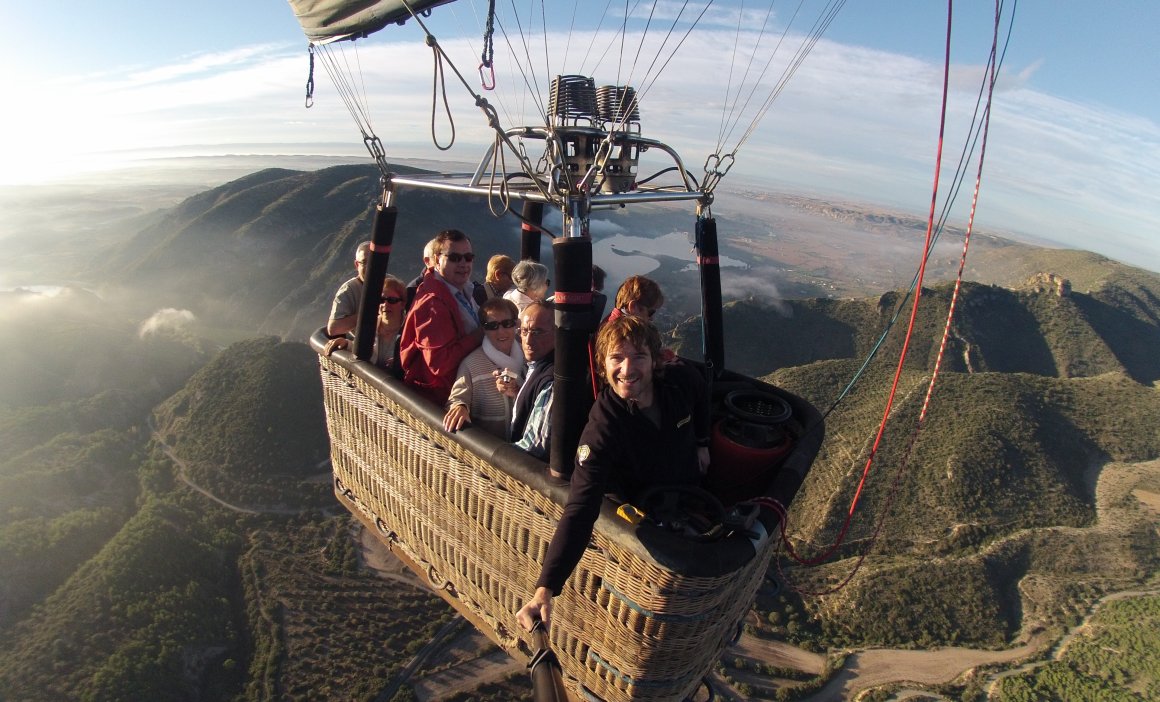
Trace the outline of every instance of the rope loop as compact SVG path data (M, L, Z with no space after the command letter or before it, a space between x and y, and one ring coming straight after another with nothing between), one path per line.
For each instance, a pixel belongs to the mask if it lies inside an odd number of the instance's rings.
M427 45L432 47L434 67L433 72L433 85L431 123L431 134L433 143L438 150L445 151L450 150L455 143L456 133L454 121L447 98L445 74L443 64L443 54L434 36L428 33L426 39ZM444 108L451 131L450 141L444 145L440 143L436 134L436 118L439 97L442 93Z
M498 132L494 140L491 165L491 177L488 189L488 195L487 199L489 210L495 218L502 217L511 207L511 202L506 175L506 160L504 156L504 141ZM499 183L496 182L496 172L500 174Z

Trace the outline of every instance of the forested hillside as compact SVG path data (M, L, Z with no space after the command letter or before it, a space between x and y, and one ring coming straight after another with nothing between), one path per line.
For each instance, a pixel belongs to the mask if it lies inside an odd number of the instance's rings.
M214 494L240 504L274 504L300 502L308 491L316 502L332 500L328 479L307 486L302 480L329 472L327 461L329 454L316 357L306 346L269 337L237 343L193 376L184 388L160 405L155 412L158 433L183 461L184 474L196 484L212 489Z
M927 417L919 430L917 420L929 384L951 294L949 284L925 291L889 425L848 533L830 565L814 569L785 564L787 577L810 591L824 590L847 578L862 553L869 556L850 584L831 596L788 599L810 614L788 632L783 623L773 629L800 641L817 636L830 645L960 643L999 646L1033 623L1056 626L1099 593L1144 580L1160 566L1160 543L1153 516L1142 508L1101 521L1096 486L1123 468L1160 457L1160 354L1147 352L1160 346L1160 283L1155 275L1115 266L1091 292L1076 292L1062 276L1030 276L1014 288L966 283ZM724 313L730 365L804 395L825 410L837 402L826 423L827 440L791 512L792 541L804 556L826 552L842 530L881 417L902 342L908 306L862 374L860 370L900 306L901 294L891 292L875 300L791 300L772 307L754 301L732 303ZM683 351L700 346L698 322L691 320L674 331L674 341ZM1160 477L1145 471L1115 498L1136 505L1131 489L1155 490Z
M961 289L942 367L947 371L1024 373L1065 378L1093 376L1110 372L1123 372L1145 386L1160 380L1160 355L1148 351L1160 347L1160 275L1154 276L1150 286L1126 292L1127 281L1110 282L1091 294L1072 291L1063 296L1030 280L1015 288L966 282ZM785 367L807 365L816 361L865 358L889 329L878 356L897 359L902 344L912 298L891 291L876 299L824 299L790 300L769 304L760 300L735 301L725 306L726 366L747 374L762 375ZM908 357L908 367L931 369L937 356L953 288L949 283L924 290ZM692 319L676 327L673 343L681 354L699 355L701 344L699 319Z
M338 516L327 467L316 464L327 451L316 360L304 345L257 339L230 347L192 378L183 390L157 408L159 437L174 441L175 448L153 439L144 415L127 425L119 413L77 412L90 434L66 432L43 441L18 422L8 430L31 447L0 465L0 564L4 563L0 608L0 684L5 700L101 699L372 699L410 652L450 617L438 598L415 587L382 580L360 568L349 517ZM232 507L209 499L206 493L244 502ZM94 397L94 408L108 403ZM53 417L51 407L38 416Z

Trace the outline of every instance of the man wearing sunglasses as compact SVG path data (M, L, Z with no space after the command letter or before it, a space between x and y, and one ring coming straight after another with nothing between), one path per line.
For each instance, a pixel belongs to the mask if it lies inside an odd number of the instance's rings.
M481 344L482 336L477 304L472 297L471 275L474 257L470 240L462 231L452 229L442 231L435 237L431 267L424 274L403 327L400 344L400 358L404 381L424 396L441 407L446 403L460 364L467 355Z

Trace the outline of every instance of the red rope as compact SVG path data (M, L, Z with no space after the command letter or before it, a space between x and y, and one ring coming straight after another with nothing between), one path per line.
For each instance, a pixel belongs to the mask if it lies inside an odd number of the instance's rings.
M588 357L590 377L592 385L593 398L595 399L599 393L594 357L595 355L593 338L590 336L587 343Z
M880 534L896 497L900 486L909 469L914 447L924 422L948 336L965 266L965 262L977 206L989 127L989 121L997 72L998 33L1001 21L1001 0L996 0L994 35L989 66L990 71L980 152L971 209L965 234L959 269L939 352L919 417L905 449L902 461L875 527L874 531L851 570L841 582L822 591L809 591L793 586L794 590L801 594L816 596L831 594L841 589L851 581L860 568ZM814 563L816 559L806 562L798 558L786 536L786 510L781 504L768 498L763 498L759 503L772 509L779 515L781 539L790 555L796 560L808 565ZM849 523L849 515L836 544L828 553L832 553L843 538ZM781 570L780 558L776 563L782 580L788 582ZM869 463L863 475L863 483L869 468ZM851 507L851 515L857 500L857 496ZM928 230L928 254L930 247ZM944 97L946 85L944 81Z
M990 71L987 97L979 159L971 206L958 269L938 354L935 363L919 417L918 422L920 427L926 416L938 375L952 324L961 287L974 220L976 212L986 148L994 86L996 81L998 34L1000 23L1000 0L996 0L996 15L993 42L989 65Z
M953 0L948 0L948 5L943 84L939 132L931 200L924 249L915 286L915 293L907 331L881 421L855 493L840 531L833 544L822 555L804 559L797 554L785 538L784 520L782 524L782 537L788 552L795 561L807 566L822 563L836 552L843 542L851 524L853 515L860 500L887 425L897 391L916 321L926 264L932 244L946 122L949 81L951 36ZM852 572L843 585L852 577Z

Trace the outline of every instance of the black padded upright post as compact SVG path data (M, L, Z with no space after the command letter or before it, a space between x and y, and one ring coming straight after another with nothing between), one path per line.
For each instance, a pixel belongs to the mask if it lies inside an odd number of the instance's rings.
M598 322L593 311L591 286L592 242L588 237L557 238L552 245L555 264L555 314L556 332L550 461L551 468L561 474L570 475L573 465L573 458L592 400L591 385L588 378L588 341Z
M717 233L715 219L711 218L697 218L696 227L697 260L700 272L701 286L703 350L706 367L713 379L719 377L725 368L725 357L720 269Z
M544 207L543 203L524 200L522 210L523 222L521 226L521 249L520 260L540 261L540 247L541 231L539 227L542 225Z
M386 275L397 219L397 208L392 205L377 205L372 231L370 258L366 272L366 279L359 311L355 338L352 351L357 358L364 361L369 360L373 352L376 334L378 311L382 296L383 282Z

